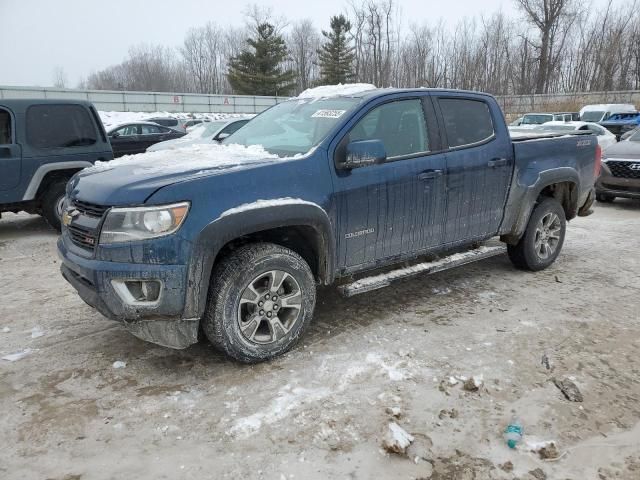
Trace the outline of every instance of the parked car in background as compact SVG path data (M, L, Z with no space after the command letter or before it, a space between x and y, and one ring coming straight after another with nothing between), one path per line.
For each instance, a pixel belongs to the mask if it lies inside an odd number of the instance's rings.
M566 121L579 120L579 114L575 112L557 112L555 113L530 113L526 114L510 124L512 126L530 128L552 121Z
M198 126L211 121L209 118L203 118L201 119L193 119L181 122L184 127L187 133Z
M601 202L612 202L616 197L631 198L640 198L640 128L628 138L607 149L604 153L601 173L596 183L596 199Z
M170 149L180 148L198 144L207 144L219 142L226 138L246 124L252 118L236 118L238 119L213 121L197 126L184 137L165 141L155 144L147 148L148 152Z
M150 122L177 130L185 132L187 128L183 126L184 121L181 122L179 119L172 117L155 117L144 120L147 122Z
M152 145L166 140L175 139L185 136L185 133L155 123L147 122L132 122L112 127L108 132L108 137L112 147L114 157L145 152L148 147Z
M25 212L42 215L52 227L59 229L66 183L75 173L97 161L105 161L113 159L113 153L97 111L90 102L70 100L0 99L0 212Z
M452 90L368 88L359 92L349 85L312 89L301 96L272 106L220 144L195 152L168 151L161 155L144 155L103 168L88 169L73 178L65 209L74 213L77 204L91 204L99 216L69 215L58 244L62 273L86 302L142 339L178 349L197 342L201 330L217 348L243 362L258 362L284 353L296 343L313 319L317 285L328 285L395 265L397 270L339 286L346 297L387 286L393 280L433 268L432 262L405 269L407 262L459 252L441 261L440 267L458 265L504 252L504 246L475 248L480 242L499 235L516 267L536 271L550 266L561 252L568 220L590 213L601 151L593 135L564 135L557 138L510 139L499 103L490 95ZM77 225L85 228L81 237L74 234Z
M634 130L628 131L625 133L621 135L620 140L626 140L636 133L636 132L640 132L640 125L638 128L637 126Z
M615 135L597 123L577 121L564 122L552 121L536 127L529 131L534 132L571 132L575 131L580 132L590 132L597 136L598 143L603 150L617 143L617 139Z
M614 113L629 113L636 112L637 110L634 105L628 104L595 104L584 106L580 111L580 121L599 123L606 120Z
M608 117L607 119L599 124L604 127L615 135L619 140L622 135L637 128L640 124L640 112L629 112L625 113L615 113Z

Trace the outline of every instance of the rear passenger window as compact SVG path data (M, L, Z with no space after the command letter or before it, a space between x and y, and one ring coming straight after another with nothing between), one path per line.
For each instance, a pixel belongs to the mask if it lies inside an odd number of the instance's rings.
M159 126L142 124L141 126L142 134L144 135L153 134L157 134L161 133L161 127Z
M86 109L78 105L43 105L30 106L26 115L26 126L27 142L32 146L38 148L59 148L85 146L95 144L97 140L97 134L96 129L89 113Z
M449 146L453 148L472 144L484 141L490 138L494 135L494 131L493 124L489 108L485 102L474 100L458 98L440 98L439 102L444 120Z
M390 158L414 154L429 151L427 136L427 129L422 106L422 102L418 99L412 99L387 103L375 108L364 116L353 128L349 134L349 141L368 140L378 139L383 142L388 157Z
M0 108L0 144L12 144L11 123L11 118L9 112Z

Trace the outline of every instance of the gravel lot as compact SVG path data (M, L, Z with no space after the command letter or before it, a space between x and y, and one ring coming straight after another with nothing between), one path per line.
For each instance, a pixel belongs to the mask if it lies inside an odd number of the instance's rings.
M6 215L0 222L0 357L31 348L31 354L17 361L0 360L0 477L4 479L201 479L205 478L324 479L328 478L535 479L639 479L640 467L640 202L619 200L612 205L599 205L594 215L571 222L563 252L554 267L536 274L514 271L506 257L499 257L447 272L419 278L349 300L341 299L332 288L320 291L314 324L296 350L270 363L247 367L225 359L204 341L184 351L174 351L140 341L86 306L60 276L55 248L56 237L38 216ZM416 439L405 456L386 453L380 445L391 417L386 408L399 407L399 419L393 419ZM500 434L514 412L524 421L526 439L517 450L508 450ZM572 378L584 396L582 404L568 401L550 379ZM547 462L533 452L541 442L555 440L560 457ZM483 384L477 392L466 391L449 377L482 375ZM116 361L126 362L125 368L113 368ZM541 361L546 353L550 370Z

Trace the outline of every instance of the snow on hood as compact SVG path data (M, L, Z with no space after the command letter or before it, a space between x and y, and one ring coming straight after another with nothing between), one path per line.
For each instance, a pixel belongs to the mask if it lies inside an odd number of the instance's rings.
M348 84L328 85L310 88L302 92L297 98L304 99L314 99L331 97L352 95L376 89L375 85L363 83L355 83L353 84Z
M254 163L263 162L267 160L280 160L278 156L268 152L260 145L245 146L234 144L225 145L215 144L199 144L175 150L164 150L133 155L127 155L107 162L98 162L93 166L83 170L83 174L90 174L115 169L119 167L128 167L126 172L135 175L169 174L201 170L203 174L212 169L229 168Z

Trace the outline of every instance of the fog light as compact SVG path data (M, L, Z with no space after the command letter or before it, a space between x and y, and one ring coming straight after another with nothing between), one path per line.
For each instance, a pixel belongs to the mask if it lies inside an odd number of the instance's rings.
M153 303L157 302L160 296L162 284L157 280L112 280L112 285L120 297L124 302L132 305L137 304Z

